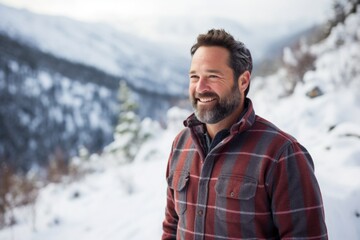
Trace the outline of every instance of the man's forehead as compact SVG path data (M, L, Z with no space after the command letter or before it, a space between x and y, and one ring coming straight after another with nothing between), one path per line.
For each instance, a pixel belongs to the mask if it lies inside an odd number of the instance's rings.
M220 46L200 46L195 52L193 58L195 55L208 54L221 54L228 55L230 54L228 50L228 49L225 48Z

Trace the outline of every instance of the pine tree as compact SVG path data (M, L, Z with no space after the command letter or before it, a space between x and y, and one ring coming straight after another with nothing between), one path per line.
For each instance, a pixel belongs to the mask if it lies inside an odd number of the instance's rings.
M132 162L136 154L142 143L146 140L146 136L141 133L141 120L137 114L138 106L135 102L130 95L130 91L126 83L123 80L120 85L118 97L120 108L118 122L114 135L115 141L119 144L115 144L117 149L113 149L113 151L121 151L126 159L125 158L125 162Z

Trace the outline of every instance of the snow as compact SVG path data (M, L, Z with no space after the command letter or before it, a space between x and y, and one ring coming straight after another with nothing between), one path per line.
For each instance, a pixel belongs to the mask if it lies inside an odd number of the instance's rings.
M347 239L351 240L360 239L360 96L359 43L360 13L350 16L345 23L335 28L328 39L321 43L311 47L311 51L317 55L316 70L306 73L303 84L297 86L293 95L281 98L281 79L284 75L281 69L276 75L253 79L250 96L253 101L256 113L268 119L298 139L309 151L314 159L316 175L322 191L329 239L340 240ZM74 163L90 171L80 180L48 185L40 191L36 205L13 209L18 223L12 227L0 231L0 240L18 240L97 239L125 239L130 240L159 239L161 235L161 226L165 208L165 194L166 186L165 173L167 161L173 138L182 128L182 121L191 113L177 107L169 110L167 128L162 130L158 124L147 119L142 123L153 137L139 148L133 164L121 164L121 155L104 154L91 156L89 160L74 159ZM325 94L311 99L306 97L306 93L316 86L320 87Z
M298 63L295 57L291 51L292 50L288 47L287 47L285 48L284 49L284 55L283 59L285 63L290 64L288 65L296 66Z

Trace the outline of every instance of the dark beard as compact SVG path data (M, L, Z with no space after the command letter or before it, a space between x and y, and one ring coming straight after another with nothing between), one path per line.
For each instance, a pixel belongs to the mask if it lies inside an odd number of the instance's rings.
M199 121L208 124L213 124L217 123L227 117L240 105L241 101L241 95L236 84L232 87L230 95L222 99L215 93L211 92L200 94L195 94L195 96L191 96L191 101L195 114ZM197 102L197 98L202 97L216 98L217 102L212 109L199 109Z

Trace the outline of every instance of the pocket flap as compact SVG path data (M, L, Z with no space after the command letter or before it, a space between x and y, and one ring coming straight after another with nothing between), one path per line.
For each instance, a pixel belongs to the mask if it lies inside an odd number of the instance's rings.
M167 180L169 188L179 191L183 190L187 184L187 183L189 179L189 172L183 171L175 171L171 173Z
M254 197L256 192L257 186L257 182L255 179L245 176L220 176L216 184L215 189L218 195L222 197L230 198L235 199L239 199L248 200Z

